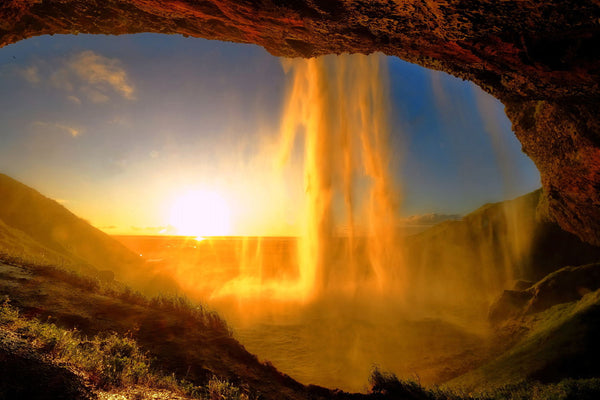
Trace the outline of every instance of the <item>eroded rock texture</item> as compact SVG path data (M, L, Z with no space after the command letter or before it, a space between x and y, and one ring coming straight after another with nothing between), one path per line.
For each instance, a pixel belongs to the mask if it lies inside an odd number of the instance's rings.
M600 245L600 28L600 0L592 0L257 0L4 0L0 6L0 47L34 35L61 33L96 33L117 34L143 32L177 33L204 38L259 44L275 55L307 57L340 52L368 53L379 51L472 81L504 102L524 150L534 161L540 170L551 216L565 229L592 243Z

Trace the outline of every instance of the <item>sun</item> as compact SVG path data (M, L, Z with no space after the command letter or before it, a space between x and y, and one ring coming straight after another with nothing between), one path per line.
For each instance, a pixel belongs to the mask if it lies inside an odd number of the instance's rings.
M207 190L194 190L185 193L176 199L172 205L170 215L169 224L177 230L177 234L187 236L195 236L199 238L206 236L226 236L230 234L230 210L224 198L215 192Z

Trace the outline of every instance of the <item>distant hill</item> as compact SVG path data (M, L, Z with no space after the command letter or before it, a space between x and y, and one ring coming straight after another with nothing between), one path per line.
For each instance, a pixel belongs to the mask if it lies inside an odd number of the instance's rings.
M226 324L214 314L178 297L148 299L115 282L101 282L65 272L59 266L105 278L101 271L112 271L126 282L136 281L132 277L149 275L137 256L115 240L76 216L61 205L13 179L0 175L0 295L10 297L10 304L24 314L15 324L4 302L0 325L0 365L20 372L25 362L35 378L41 374L53 378L67 372L39 362L47 358L30 356L30 352L51 352L56 344L40 347L30 346L22 325L30 321L39 334L47 331L35 324L51 321L63 328L74 328L87 335L105 335L110 332L135 339L160 371L202 386L209 383L213 375L227 380L258 396L249 398L380 399L388 398L447 399L441 391L435 396L412 384L404 385L384 376L374 384L385 388L371 396L353 395L312 386L304 386L248 353L232 336ZM480 323L494 297L504 293L497 306L508 307L507 316L491 335L496 342L489 354L481 354L481 365L465 364L464 374L449 382L448 387L479 390L528 381L559 382L564 378L592 378L598 376L597 360L600 352L597 342L600 311L600 264L561 268L600 260L600 249L586 244L537 215L540 190L510 201L486 205L458 220L445 221L421 233L404 239L405 259L410 294L407 300L420 318L425 318L421 307L431 303L456 309L479 308ZM15 390L29 387L28 378L22 378ZM38 398L44 398L44 384L32 379L42 394ZM155 275L162 286L170 284L165 276ZM592 380L593 397L598 393L598 380ZM518 289L502 292L519 279ZM516 298L527 302L520 308L512 302ZM0 387L11 382L0 379Z
M464 217L431 215L417 218L413 222L433 223L445 218L449 219L404 240L405 262L412 288L413 300L449 304L465 302L488 305L497 294L517 280L535 281L565 265L580 265L600 260L600 249L582 242L575 236L563 231L555 224L536 217L541 189L513 200L485 205ZM62 205L31 188L5 175L0 174L0 251L37 262L45 262L78 270L112 271L119 278L141 286L162 286L175 291L175 285L165 276L145 276L152 275L136 254L116 240L75 215ZM147 279L147 283L140 283L140 279Z
M71 394L65 385L82 385L81 379L74 383L69 371L49 362L47 357L33 354L46 351L23 341L28 335L21 335L26 320L52 322L63 328L73 328L86 335L104 337L110 332L135 339L152 361L153 368L200 385L208 385L213 376L243 385L245 389L261 393L255 397L268 399L337 398L337 394L326 389L300 384L267 363L262 363L233 338L227 324L217 315L180 297L161 296L150 299L139 294L118 282L101 282L96 279L65 271L61 267L87 275L104 276L101 271L113 271L129 284L143 274L148 280L159 279L163 294L172 283L167 277L149 274L137 256L118 242L75 215L58 203L5 175L0 176L0 309L6 314L6 299L26 316L13 327L5 314L0 316L0 369L7 367L23 373L12 374L10 379L0 378L0 400L7 393L20 393L15 398L89 398L84 394ZM34 332L41 331L36 322L31 322ZM129 274L126 269L141 267ZM93 375L87 384L95 385ZM212 390L230 390L226 386ZM70 336L60 333L61 338Z
M75 215L59 203L44 196L35 190L3 174L0 174L0 250L9 255L57 265L62 265L71 269L89 271L94 269L112 271L120 277L140 263L137 256L116 240Z
M44 246L37 242L25 233L15 228L10 227L0 220L0 253L7 257L15 258L21 260L25 260L32 263L63 265L67 257ZM72 263L72 260L67 261Z
M408 273L413 302L464 308L481 307L481 312L486 312L487 307L502 290L509 288L518 280L536 281L548 274L566 265L580 265L600 260L600 248L582 242L576 236L562 230L554 223L548 222L538 210L541 197L541 189L512 200L485 205L459 220L447 220L405 240L405 263Z

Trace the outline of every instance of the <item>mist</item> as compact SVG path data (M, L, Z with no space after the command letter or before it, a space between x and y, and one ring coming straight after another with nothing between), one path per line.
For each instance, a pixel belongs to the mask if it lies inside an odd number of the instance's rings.
M232 325L236 336L249 350L299 381L354 391L366 391L369 374L374 366L426 384L441 384L482 360L489 345L488 308L499 293L527 275L529 253L536 225L535 212L539 198L539 192L507 203L487 205L465 217L444 222L417 235L408 235L403 228L406 217L401 214L403 193L411 189L403 185L397 172L402 154L391 151L389 78L385 62L381 55L357 55L283 61L287 84L279 134L259 151L261 159L269 155L282 186L294 184L303 188L304 198L299 213L299 237L276 237L164 238L150 245L147 239L122 239L126 244L146 254L148 269L173 279L185 294L218 310ZM288 168L299 159L303 169L303 181L287 182ZM439 87L435 92L441 102L450 101Z

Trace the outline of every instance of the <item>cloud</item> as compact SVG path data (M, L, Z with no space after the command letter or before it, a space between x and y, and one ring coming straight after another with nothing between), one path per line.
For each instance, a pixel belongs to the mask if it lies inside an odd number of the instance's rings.
M131 122L128 118L121 116L118 115L112 118L113 119L108 120L108 123L112 125L127 126L131 126Z
M71 58L67 63L68 69L87 85L82 87L92 101L97 101L102 98L101 95L107 98L106 93L112 90L127 99L131 100L135 99L135 90L133 85L129 81L128 73L123 69L119 60L105 57L89 50L80 53Z
M41 80L41 79L38 68L37 66L30 66L25 68L21 69L18 70L19 75L29 82L33 84L38 84Z
M107 95L98 90L88 86L85 86L81 88L82 93L87 97L88 101L89 100L93 103L104 103L109 101L110 99Z
M60 123L45 122L37 121L33 123L34 126L52 130L65 132L74 138L79 136L83 131L83 129L74 127Z
M55 87L64 91L71 92L75 89L73 84L71 81L71 76L68 70L64 68L60 68L51 75L49 79L51 84Z
M17 70L18 74L24 79L31 83L37 84L43 82L57 89L67 92L67 100L79 105L84 99L96 104L108 102L112 97L117 96L129 100L135 100L135 86L131 83L129 75L118 59L105 57L90 50L87 50L76 54L66 59L59 59L52 62L42 62Z
M67 97L68 100L76 104L81 104L81 99L79 97L72 95L71 95Z

